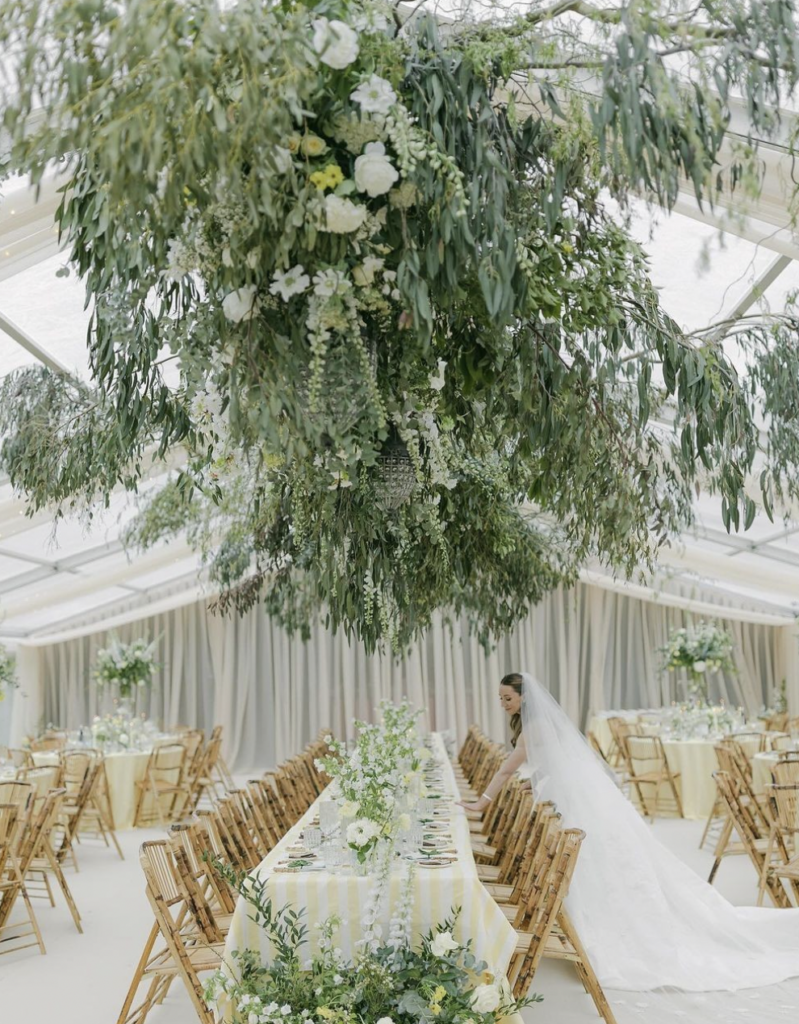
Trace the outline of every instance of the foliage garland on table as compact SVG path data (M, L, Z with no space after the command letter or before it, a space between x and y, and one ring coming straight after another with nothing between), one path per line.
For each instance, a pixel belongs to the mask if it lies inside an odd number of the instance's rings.
M363 948L353 961L348 963L333 942L339 922L334 917L320 925L319 954L305 960L299 955L309 936L299 914L289 906L276 911L265 894L265 882L217 863L217 868L249 904L252 919L267 932L275 953L265 965L259 952L249 950L235 951L235 979L220 970L206 984L205 997L210 1007L229 1013L233 1024L433 1024L492 1024L542 999L535 994L515 1001L487 971L487 965L473 956L470 942L463 946L452 937L457 912L414 945L406 938Z
M116 636L112 636L108 646L98 650L94 673L94 678L99 688L116 687L121 698L126 699L130 698L138 688L148 687L152 685L152 678L156 667L155 656L157 640L148 643L145 639L139 638L129 643L123 643Z
M17 688L19 684L17 679L16 670L16 657L10 653L4 645L0 644L0 701L4 700L8 692L12 688Z
M704 673L724 671L735 672L735 665L733 657L734 644L731 635L717 624L701 621L692 627L672 628L667 644L660 648L666 670L686 669L688 674L688 692L704 702L708 701L708 681Z
M652 559L657 545L689 522L697 477L720 493L726 526L750 525L757 507L744 488L759 447L754 391L767 390L769 435L761 485L764 506L798 494L799 439L792 428L797 360L793 317L718 327L687 337L660 307L643 254L624 223L625 202L634 191L670 208L685 176L704 202L733 187L744 196L759 192L758 141L779 131L779 106L797 85L793 6L781 0L601 5L571 0L439 30L433 18L369 0L267 3L243 0L223 10L213 1L0 0L0 44L16 54L0 107L8 144L0 174L29 173L37 183L54 161L63 160L64 196L55 217L94 308L89 340L91 384L41 368L12 373L0 386L0 462L35 511L47 505L62 513L135 485L155 462L185 458L172 483L146 502L127 539L143 548L185 529L206 560L223 609L245 610L261 599L287 628L307 630L319 612L373 649L384 641L401 649L441 613L467 616L484 640L511 628L533 604L594 556L625 573ZM735 141L726 173L718 172L734 93L748 100L751 137ZM750 379L741 379L721 347L729 332L752 349ZM670 61L676 53L691 59L691 81ZM180 385L168 385L164 366L179 361ZM606 195L621 203L621 217L607 213Z

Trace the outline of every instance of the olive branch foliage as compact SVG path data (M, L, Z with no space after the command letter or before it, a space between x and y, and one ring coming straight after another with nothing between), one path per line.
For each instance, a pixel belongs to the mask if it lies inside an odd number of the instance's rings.
M2 174L26 173L36 186L57 166L63 191L56 218L71 266L84 282L93 313L87 340L92 375L87 383L37 367L6 376L0 389L0 462L33 511L48 507L59 515L105 501L181 451L182 467L142 507L127 540L145 547L185 531L203 555L222 610L245 611L259 601L288 628L307 631L318 614L372 649L386 642L402 650L439 614L467 617L484 642L508 630L556 585L571 583L590 557L628 574L652 563L659 545L690 523L693 493L700 485L719 494L726 528L749 527L758 507L750 479L755 468L766 513L797 498L796 321L791 313L686 334L664 311L626 219L631 195L670 210L685 179L703 205L734 194L745 207L761 189L758 145L785 132L779 109L797 82L797 32L793 0L707 0L689 5L653 0L596 5L576 0L530 4L521 13L475 7L437 21L435 12L336 0L308 4L241 1L223 10L210 0L0 0L0 45L4 53ZM414 119L425 152L408 174L412 199L387 209L379 233L385 267L395 275L395 293L359 310L358 327L319 347L268 287L275 273L303 260L351 270L361 255L345 236L318 231L307 173L324 160L279 176L274 152L299 132L319 132L345 170L352 160L335 128L357 83L372 71L388 81ZM386 31L361 35L358 64L332 75L310 46L310 20L318 15L347 20L365 9L392 15ZM397 441L406 448L415 476L411 495L399 504L387 501L384 452ZM246 285L259 296L258 315L234 324L223 312L224 296ZM197 246L198 272L167 272L189 224ZM198 422L193 403L212 387L225 429ZM724 346L730 337L747 353L747 370L739 375ZM735 96L741 96L749 132L729 132ZM180 385L169 384L164 367L178 362ZM760 408L768 414L765 440L756 426Z

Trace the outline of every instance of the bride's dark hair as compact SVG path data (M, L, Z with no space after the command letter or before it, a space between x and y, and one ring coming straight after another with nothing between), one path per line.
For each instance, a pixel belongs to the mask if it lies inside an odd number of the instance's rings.
M523 679L521 673L509 673L501 679L500 686L506 686L515 690L517 694L522 695L523 685ZM511 732L511 745L515 748L522 731L522 721L521 714L518 712L511 716L510 724Z

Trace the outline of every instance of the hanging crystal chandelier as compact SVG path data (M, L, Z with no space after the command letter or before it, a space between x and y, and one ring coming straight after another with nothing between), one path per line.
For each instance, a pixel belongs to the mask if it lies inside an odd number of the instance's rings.
M378 492L384 506L390 509L396 509L409 501L416 486L416 478L414 466L406 446L398 437L392 436L386 442L377 458L379 480L378 485Z

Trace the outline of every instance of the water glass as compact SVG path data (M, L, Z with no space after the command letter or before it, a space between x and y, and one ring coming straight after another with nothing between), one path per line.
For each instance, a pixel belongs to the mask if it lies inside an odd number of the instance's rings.
M320 800L319 805L319 819L321 830L326 833L332 831L338 823L338 806L331 800Z
M303 840L306 847L310 850L318 848L320 846L322 839L322 831L320 828L312 827L306 827L303 833Z

